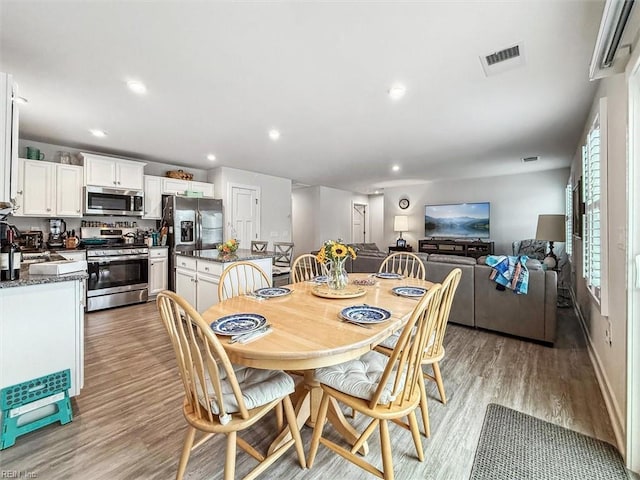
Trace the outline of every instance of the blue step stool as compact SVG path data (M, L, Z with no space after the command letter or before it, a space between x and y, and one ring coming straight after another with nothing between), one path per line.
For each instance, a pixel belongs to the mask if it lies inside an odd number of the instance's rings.
M58 421L63 425L72 421L72 413L68 391L70 387L70 369L66 370L54 373L18 384L4 388L0 392L0 406L2 410L2 427L0 439L0 450L7 448L14 445L17 437ZM51 404L55 404L57 408L55 412L41 418L19 425L19 420L22 415Z

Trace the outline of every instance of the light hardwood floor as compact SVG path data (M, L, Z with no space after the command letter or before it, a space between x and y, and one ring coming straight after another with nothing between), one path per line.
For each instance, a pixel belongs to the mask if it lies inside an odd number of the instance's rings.
M174 479L186 424L181 413L182 392L173 354L153 303L90 313L86 318L85 385L80 396L72 400L74 421L66 426L52 425L18 438L16 445L0 452L0 473L18 471L25 479L30 473L40 479L96 479ZM439 402L435 384L428 385L432 437L423 441L425 462L417 461L410 433L395 425L390 425L396 479L468 479L487 403L498 403L614 444L614 437L577 320L571 309L558 309L558 340L554 348L451 324L445 342L447 353L441 365L449 403L445 406ZM321 446L313 468L309 470L300 469L293 448L261 478L296 479L349 479L374 478ZM224 462L224 438L214 438L191 454L185 479L220 479ZM253 429L247 439L265 448L275 432L275 418L268 417ZM243 452L238 452L237 479L248 472L254 460ZM381 466L378 437L375 433L370 440L369 460ZM312 430L305 427L302 433L308 451ZM324 434L336 441L340 441L326 425ZM355 423L360 429L365 418L361 415Z

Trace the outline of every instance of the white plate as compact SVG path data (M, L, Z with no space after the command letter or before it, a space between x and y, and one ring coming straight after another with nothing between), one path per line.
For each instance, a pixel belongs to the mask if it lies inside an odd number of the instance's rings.
M253 293L258 296L267 298L278 297L290 294L291 290L285 287L264 287L266 288L261 288L254 291Z
M427 291L425 288L408 286L400 286L392 288L392 290L395 294L399 296L410 297L422 297Z
M231 336L249 332L264 326L267 322L265 317L261 315L252 313L238 313L221 317L210 325L215 334Z
M376 277L384 279L400 279L405 278L401 275L396 273L388 272L380 272L376 274Z
M351 322L356 323L368 324L373 323L379 323L387 320L391 317L391 313L387 310L378 307L362 305L357 306L345 307L340 313L342 317Z

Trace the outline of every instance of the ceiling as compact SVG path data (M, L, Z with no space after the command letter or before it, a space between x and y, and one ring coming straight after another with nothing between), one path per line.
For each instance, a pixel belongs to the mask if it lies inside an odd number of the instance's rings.
M0 70L12 74L28 104L21 108L20 137L113 154L204 169L226 166L290 178L297 183L329 186L364 193L393 186L426 181L519 173L567 167L577 147L596 87L587 77L604 1L438 1L258 2L10 1L0 0ZM522 65L486 77L479 57L520 44ZM149 92L141 96L128 91L127 80L143 80ZM398 81L406 86L406 96L392 101L387 90ZM97 138L88 133L91 128L104 129L108 137ZM282 132L278 142L267 137L271 127ZM541 156L538 162L522 163L521 157ZM205 158L209 152L217 156L213 163Z

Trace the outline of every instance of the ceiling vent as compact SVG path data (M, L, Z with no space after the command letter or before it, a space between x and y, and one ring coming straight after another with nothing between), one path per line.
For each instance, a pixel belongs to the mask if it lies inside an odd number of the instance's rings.
M522 158L522 162L525 163L534 162L539 160L539 156L529 156L531 157L526 157Z
M520 43L487 55L480 56L481 63L486 76L494 75L523 65L524 63L524 53L522 44Z

